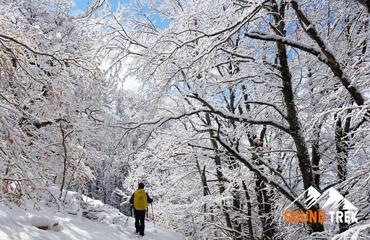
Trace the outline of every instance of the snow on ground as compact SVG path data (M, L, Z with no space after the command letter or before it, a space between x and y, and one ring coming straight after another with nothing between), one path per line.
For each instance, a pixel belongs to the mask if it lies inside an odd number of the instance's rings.
M126 225L127 217L117 211L118 210L99 201L90 199L83 197L84 203L86 203L85 208L82 212L85 212L84 217L79 214L61 212L51 209L36 211L25 211L17 207L10 208L4 204L0 202L0 240L101 240L130 240L140 238L135 234L134 219L129 217ZM160 226L152 222L146 221L146 227L145 236L140 239L149 240L180 240L185 238L173 231ZM35 225L45 225L52 226L57 221L61 227L53 230L42 230L35 227ZM88 217L95 220L86 219ZM71 196L77 196L72 193Z

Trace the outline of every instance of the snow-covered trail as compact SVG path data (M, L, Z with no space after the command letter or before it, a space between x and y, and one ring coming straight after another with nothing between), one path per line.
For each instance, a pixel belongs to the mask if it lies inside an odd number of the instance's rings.
M40 212L34 213L25 212L19 209L10 209L1 205L0 210L0 239L3 240L109 240L125 240L138 239L139 237L135 235L134 223L134 219L130 217L126 227L123 221L118 224L108 224L96 222L85 218L65 213ZM166 229L160 226L156 226L151 222L146 222L146 235L139 239L154 240L176 240L185 239L181 235L171 230ZM45 230L41 230L33 226L36 223L42 223L46 221L59 222L62 227L60 231Z

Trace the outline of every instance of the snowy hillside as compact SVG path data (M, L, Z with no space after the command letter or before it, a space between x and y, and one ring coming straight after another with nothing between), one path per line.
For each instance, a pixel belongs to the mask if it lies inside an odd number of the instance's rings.
M25 211L17 207L10 208L0 203L0 240L94 240L107 239L112 240L135 239L139 237L135 235L134 218L129 217L126 224L127 217L117 211L118 210L102 203L102 202L84 197L84 200L88 203L88 207L83 215L87 216L93 220L81 216L72 212L68 213L64 213L51 209L40 211ZM152 240L179 239L184 239L181 235L151 222L147 221L145 235L142 239ZM50 230L41 230L35 226L49 226ZM57 223L53 228L52 226Z

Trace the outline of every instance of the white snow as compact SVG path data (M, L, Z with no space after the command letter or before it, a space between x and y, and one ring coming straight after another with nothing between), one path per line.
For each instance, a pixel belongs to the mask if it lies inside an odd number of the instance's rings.
M97 212L91 212L99 217L94 221L78 215L60 212L52 209L35 211L26 211L17 207L10 208L3 203L0 203L0 239L3 240L98 240L102 239L107 240L127 240L140 238L135 234L134 219L129 217L126 225L127 217L120 213L111 206L105 205L101 202L96 200L92 200L93 205L89 205ZM146 220L145 236L140 239L153 240L169 240L173 239L180 240L185 238L177 233ZM49 230L42 230L35 227L37 225L44 225L51 226L58 222L60 227Z

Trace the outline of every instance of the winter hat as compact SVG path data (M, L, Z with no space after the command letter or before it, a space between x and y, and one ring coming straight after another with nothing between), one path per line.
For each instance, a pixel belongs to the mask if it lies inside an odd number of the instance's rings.
M145 183L140 182L138 185L139 190L140 189L143 189L145 185L143 184Z

